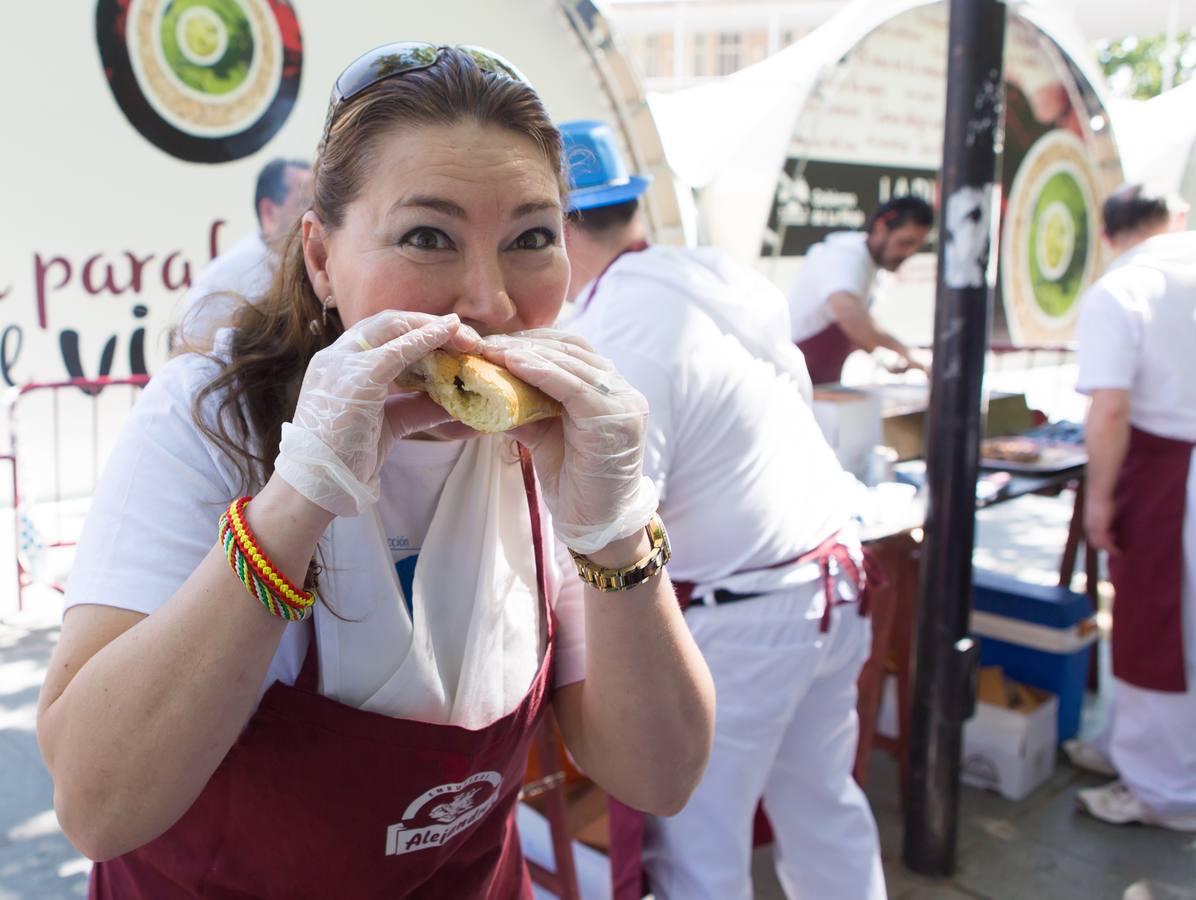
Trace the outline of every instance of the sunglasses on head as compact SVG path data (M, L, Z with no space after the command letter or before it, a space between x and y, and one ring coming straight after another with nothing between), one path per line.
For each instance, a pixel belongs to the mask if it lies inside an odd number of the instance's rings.
M360 56L343 71L333 86L321 147L327 139L334 116L342 105L367 89L385 80L428 68L436 64L448 46L422 42L396 42L377 47ZM469 56L482 72L504 76L530 86L528 79L510 62L498 54L481 47L470 45L458 45L452 48Z

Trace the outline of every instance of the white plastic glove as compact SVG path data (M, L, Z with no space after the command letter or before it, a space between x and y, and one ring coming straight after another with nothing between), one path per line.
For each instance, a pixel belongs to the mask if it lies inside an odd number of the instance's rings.
M511 335L486 337L482 343L484 355L563 404L563 416L526 425L510 433L530 449L558 538L577 553L591 554L644 528L659 504L655 485L642 474L648 407L646 399L623 379L610 363L577 336L548 328Z
M450 421L451 417L423 394L401 394L391 397L392 382L409 366L440 346L475 353L480 338L455 315L437 317L421 313L385 310L355 324L328 347L314 354L305 374L292 423L284 423L275 472L304 497L338 516L355 516L378 499L381 466L395 440Z

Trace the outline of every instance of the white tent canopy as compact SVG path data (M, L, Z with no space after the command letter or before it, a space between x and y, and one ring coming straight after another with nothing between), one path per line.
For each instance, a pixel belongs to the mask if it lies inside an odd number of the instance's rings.
M905 12L933 5L940 0L854 0L820 27L786 49L723 80L672 93L650 93L648 99L670 166L682 182L699 192L703 214L725 221L706 221L704 236L748 261L759 251L760 225L766 218L801 110L849 52L877 28ZM1073 20L1058 9L1070 0L1044 0L1036 3L1011 3L1017 14L1048 34L1092 83L1101 84L1101 77Z
M648 99L663 138L670 165L683 181L695 188L706 187L724 165L763 143L778 149L777 159L809 93L823 74L866 34L892 16L923 4L928 0L854 0L818 28L784 50L718 81L671 93L650 93ZM768 169L770 179L775 174L775 166Z
M1145 181L1183 194L1190 204L1196 205L1196 80L1192 80L1148 101L1121 101L1111 107L1127 180L1132 181Z
M755 266L784 288L793 283L807 248L833 230L860 228L875 205L902 192L933 199L942 148L947 69L948 9L944 0L858 0L791 47L720 82L649 98L670 165L696 192L703 230L700 238ZM1002 303L998 329L1016 343L1052 344L1071 339L1077 298L1101 266L1098 203L1123 177L1100 91L1101 77L1082 34L1047 5L1019 3L1010 5L1005 74L1009 103L1003 214ZM934 259L929 253L903 267L889 293L928 324L934 277ZM1074 241L1057 255L1063 267L1046 269L1037 235L1050 180L1056 218L1065 212Z

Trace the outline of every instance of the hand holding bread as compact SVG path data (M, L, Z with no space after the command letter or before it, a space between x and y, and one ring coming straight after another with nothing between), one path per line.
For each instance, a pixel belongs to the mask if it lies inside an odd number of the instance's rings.
M648 409L646 399L615 371L613 365L577 336L548 328L518 334L489 336L482 341L482 355L560 403L563 412L559 418L549 418L516 428L512 434L530 449L557 535L565 544L580 553L594 553L614 541L634 534L646 524L659 503L655 487L642 473Z
M655 488L642 474L648 403L607 361L575 335L547 329L481 339L454 315L440 317L388 310L362 320L313 357L305 375L292 422L284 423L275 473L315 504L337 515L356 515L377 500L381 468L394 441L457 420L480 432L510 431L530 449L558 537L577 552L592 553L643 528L658 506ZM419 392L393 396L395 386Z
M292 421L283 425L280 452L275 462L275 472L303 496L335 515L356 515L378 498L380 469L395 439L448 422L451 418L438 406L420 395L388 403L393 381L406 369L441 347L462 353L478 349L479 337L455 315L438 316L387 309L355 324L330 345L313 355L304 378Z

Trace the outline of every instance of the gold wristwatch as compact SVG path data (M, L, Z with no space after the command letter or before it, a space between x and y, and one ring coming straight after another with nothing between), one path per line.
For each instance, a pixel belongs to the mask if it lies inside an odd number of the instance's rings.
M597 565L587 557L570 549L579 577L587 584L603 592L615 592L630 589L653 577L668 563L671 557L671 550L666 530L658 514L653 514L646 527L651 543L651 551L638 562L621 568L604 568Z

